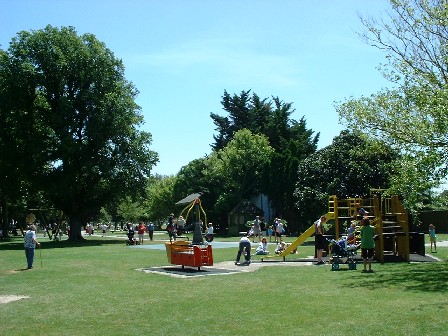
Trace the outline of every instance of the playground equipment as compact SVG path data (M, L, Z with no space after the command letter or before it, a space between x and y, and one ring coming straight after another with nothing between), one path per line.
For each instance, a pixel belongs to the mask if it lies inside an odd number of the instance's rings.
M179 216L183 216L184 212L187 211L186 215L184 216L186 222L190 214L193 209L196 214L194 229L193 234L193 239L192 243L195 245L203 244L204 242L202 232L202 225L207 223L207 217L205 212L202 206L200 198L201 194L199 193L194 193L181 200L176 203L175 205L188 204L181 212ZM204 221L201 220L201 214L203 215Z
M166 242L165 244L168 260L172 264L181 265L183 270L186 267L184 266L197 267L199 271L201 266L213 266L213 260L212 249L211 245L203 246L192 245L187 242L183 241L177 241L175 242Z
M202 207L200 199L200 193L190 195L175 204L188 204L180 213L179 218L186 211L185 219L186 221L191 211L195 208L196 218L192 244L186 241L165 242L165 244L168 260L172 264L181 265L183 270L186 266L197 267L199 271L201 266L212 266L213 262L212 245L204 245L204 242L202 232L202 226L201 213L204 218L204 223L206 223L206 214Z
M335 239L339 239L342 232L341 227L341 223L349 223L357 218L357 212L360 207L369 211L368 217L370 218L371 224L375 226L375 231L377 238L375 246L375 258L383 264L387 256L394 256L408 262L410 261L410 246L409 223L409 217L397 195L389 197L382 197L383 189L371 189L369 198L357 198L339 199L334 195L329 197L329 213L334 221Z
M358 209L361 207L369 212L367 216L370 218L371 225L375 226L375 232L377 237L375 247L375 258L383 264L387 256L394 256L408 262L410 261L410 239L412 238L409 233L409 217L398 197L398 196L382 197L383 189L372 189L371 194L369 198L361 198L357 197L345 199L338 199L336 195L329 196L328 205L328 211L325 215L327 221L333 221L334 232L335 240L339 240L344 233L343 224L350 225L351 221L358 221ZM283 253L269 257L282 257L284 261L286 257L290 255L292 251L302 244L310 237L314 234L314 223L293 242L288 247Z

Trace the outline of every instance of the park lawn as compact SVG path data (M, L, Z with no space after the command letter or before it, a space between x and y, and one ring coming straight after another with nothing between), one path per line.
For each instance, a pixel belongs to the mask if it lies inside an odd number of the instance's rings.
M34 270L20 271L26 264L21 238L15 238L10 242L0 242L0 295L21 295L29 298L0 305L0 314L3 318L1 334L10 336L34 334L39 335L196 335L200 334L217 335L345 335L349 333L360 335L439 335L446 333L446 321L448 302L448 248L439 246L437 256L444 261L433 263L412 263L374 264L374 274L362 274L359 266L357 271L331 271L329 266L273 266L263 267L254 272L225 275L218 275L184 279L138 271L138 269L168 264L165 251L143 249L125 246L124 240L97 237L87 237L86 245L81 246L64 242L49 242L41 239L44 248L36 251ZM236 248L213 249L215 263L235 259ZM313 245L299 247L298 258L313 254ZM236 236L225 240L239 240Z

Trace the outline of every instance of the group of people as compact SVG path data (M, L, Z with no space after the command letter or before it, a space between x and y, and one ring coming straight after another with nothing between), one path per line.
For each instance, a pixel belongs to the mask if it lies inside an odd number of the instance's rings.
M134 237L135 236L135 232L137 232L138 238L138 244L143 244L144 242L144 236L147 231L150 241L154 240L153 239L154 231L154 225L151 221L147 224L146 224L142 221L137 225L135 226L134 224L130 223L127 224L127 235L129 240L133 245L137 242Z
M258 242L261 242L262 238L262 232L265 231L266 233L266 237L269 237L269 242L272 242L272 238L274 235L274 241L279 244L282 240L282 237L285 233L285 226L280 218L275 218L272 225L266 226L264 218L260 218L260 216L256 216L254 220L251 228L249 231L248 235L253 237L252 243L256 241L255 240L258 236Z
M362 214L358 210L358 215L362 216L361 221L360 235L361 241L361 256L363 260L363 267L362 272L373 272L371 265L374 254L375 244L374 236L375 238L375 228L371 225L369 217L367 216L367 212L363 209L364 210ZM327 220L325 216L321 216L319 220L314 223L315 231L315 245L316 249L317 261L316 265L322 265L325 263L322 258L324 250L327 244L325 239L323 235L324 230L323 226ZM352 224L348 231L349 237L350 235L353 240L355 232L355 226Z
M185 225L186 223L183 217L184 216L178 216L180 217L176 219L175 220L173 212L169 215L168 222L166 228L170 241L172 240L176 240L176 236L181 236L185 231Z
M368 214L364 209L364 213L358 212L359 216L363 215L360 221L361 254L363 261L363 267L362 272L373 272L371 265L374 254L375 246L375 227L371 225ZM321 216L314 224L315 245L316 251L317 261L316 265L321 265L325 263L322 258L324 250L327 244L323 234L324 232L324 225L327 220L325 216ZM35 248L40 245L36 237L36 226L32 223L24 235L24 245L27 262L27 269L33 269L34 253ZM155 227L151 222L145 226L144 222L140 222L136 228L132 223L128 223L127 227L129 240L134 239L135 230L137 231L140 244L143 244L144 236L147 231L152 242ZM246 266L251 263L251 243L249 238L249 234L245 234L240 240L235 265L239 264L240 259L244 252ZM265 255L269 253L267 238L260 235L261 228L259 215L254 221L253 233L260 238L259 243L254 254L261 255ZM175 222L173 213L169 218L167 229L168 233L173 232L170 236L175 238L176 231L182 233L186 222L181 215ZM436 247L436 240L435 225L429 224L429 235L431 246L431 252L437 252ZM275 253L280 254L288 247L285 243L281 241L281 230L278 235L279 239ZM353 222L347 232L348 233L347 240L354 238L356 227ZM213 236L214 232L212 223L208 223L206 235ZM282 228L282 224L280 220L276 219L277 224L275 228Z
M175 241L177 237L182 236L185 232L186 226L186 222L183 216L181 214L176 220L173 213L171 213L168 219L168 223L166 227L166 230L168 234L170 241ZM205 230L205 238L207 242L213 241L214 237L214 228L212 223L207 223ZM203 225L202 221L200 221L201 229Z
M250 264L251 258L251 243L249 238L246 233L240 240L239 247L235 263L235 265L238 265L241 257L244 252L245 260L246 265ZM266 237L262 237L261 240L255 250L255 255L265 255L269 254L268 242ZM274 252L276 254L280 254L288 248L290 244L282 241L278 243ZM290 252L293 254L297 252L297 248Z

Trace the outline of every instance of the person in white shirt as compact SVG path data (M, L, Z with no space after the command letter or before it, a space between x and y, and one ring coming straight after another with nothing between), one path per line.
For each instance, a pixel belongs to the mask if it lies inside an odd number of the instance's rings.
M214 231L213 224L211 223L209 223L207 227L207 232L205 236L207 242L212 242L214 238Z
M278 236L278 242L280 243L282 240L282 236L284 228L282 221L279 218L277 221L277 225L275 229L276 231L276 240ZM276 241L277 243L277 240Z
M262 241L261 240L261 222L258 215L255 219L253 222L253 233L254 237L253 238L253 242L255 242L255 238L258 237L258 242Z
M269 252L268 245L267 241L265 237L263 237L256 250L256 255L267 255Z
M27 262L27 269L32 269L33 267L34 258L34 254L36 246L40 246L40 244L36 239L36 226L34 225L30 225L28 230L26 232L24 238L24 243L25 251Z

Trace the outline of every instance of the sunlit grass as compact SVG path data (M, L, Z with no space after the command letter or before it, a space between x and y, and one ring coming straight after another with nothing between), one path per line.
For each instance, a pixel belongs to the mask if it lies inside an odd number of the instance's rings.
M49 242L43 239L42 258L37 250L34 270L18 271L26 265L20 237L0 244L0 295L25 295L31 298L0 305L0 313L4 318L1 335L96 335L100 334L115 335L241 335L245 334L276 335L345 335L350 332L359 335L440 335L446 333L448 261L448 248L439 246L437 256L445 261L434 263L418 263L374 264L375 274L363 274L359 271L331 271L329 266L311 266L295 267L275 266L263 267L254 272L184 279L142 272L137 269L168 264L165 251L126 247L123 239L108 240L98 237L88 237L87 245L80 247L61 242ZM236 248L214 249L215 262L235 260ZM298 257L310 256L315 249L311 245L300 247ZM229 237L225 241L238 241L239 237ZM438 235L439 241L446 238L442 235Z

